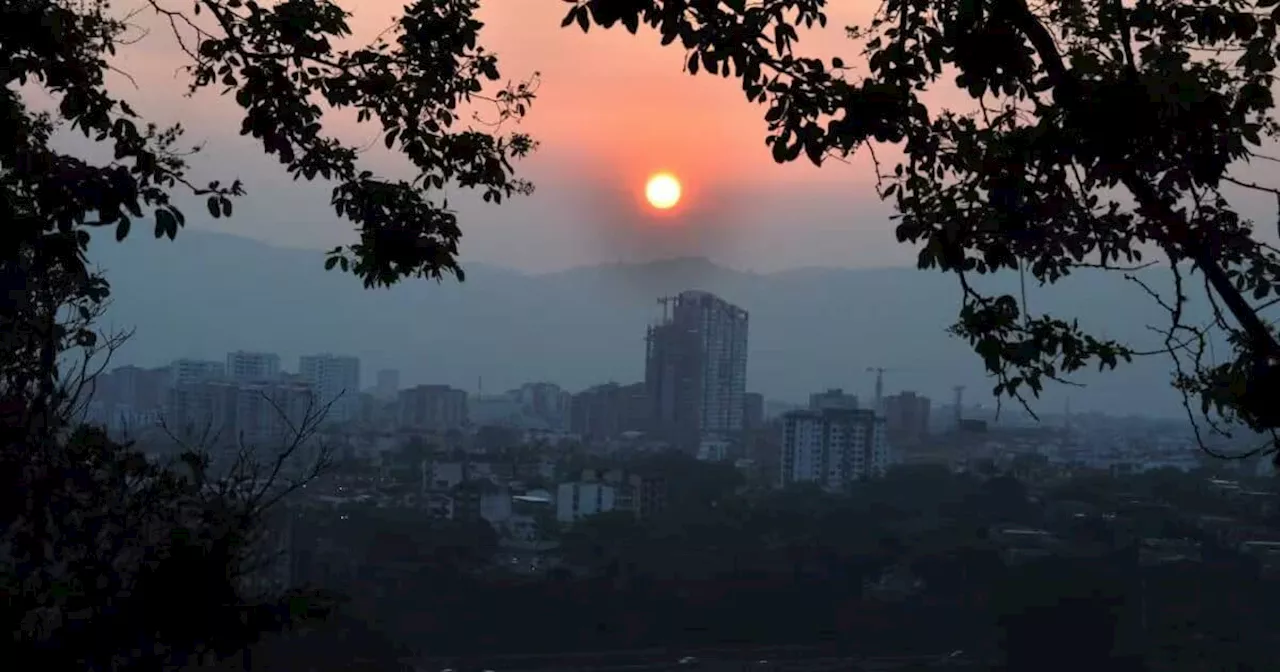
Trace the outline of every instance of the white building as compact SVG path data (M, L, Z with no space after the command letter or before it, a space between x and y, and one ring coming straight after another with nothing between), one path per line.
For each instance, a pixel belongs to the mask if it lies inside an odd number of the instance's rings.
M326 419L326 423L346 424L354 421L359 414L360 404L359 394L360 386L360 360L353 356L341 356L327 353L300 357L298 372L302 379L314 388L319 404L331 404Z
M827 408L819 411L794 411L783 415L783 434L780 481L781 486L799 482L813 482L828 490L840 490L857 481L882 476L890 464L890 451L885 436L885 420L869 410Z
M275 380L280 377L280 359L278 355L271 353L236 351L228 354L226 358L226 373L233 380L240 382L259 382Z
M603 483L589 482L560 483L557 491L556 502L556 517L560 523L572 523L584 517L614 510L616 505L616 488Z

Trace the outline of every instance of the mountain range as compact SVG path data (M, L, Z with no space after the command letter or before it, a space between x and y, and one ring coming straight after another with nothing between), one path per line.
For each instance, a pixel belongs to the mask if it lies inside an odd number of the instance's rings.
M960 293L954 277L908 268L851 269L809 268L770 273L742 272L717 265L704 258L678 258L644 263L589 266L534 275L481 264L466 264L467 282L411 280L391 289L367 290L352 276L324 269L321 251L270 246L252 239L188 229L171 242L137 235L120 244L106 239L93 243L89 259L104 270L114 289L107 325L136 331L116 361L156 367L179 357L219 358L236 349L278 352L292 371L299 355L328 351L361 357L366 387L380 368L400 369L402 384L443 383L473 391L498 392L529 381L549 380L574 391L607 381L630 382L643 379L645 326L661 316L657 298L691 288L710 291L750 311L749 388L775 400L803 400L812 392L838 386L869 400L875 383L869 367L885 367L885 393L908 389L931 395L936 405L951 404L953 386L964 385L966 404L991 404L991 382L967 344L945 333L958 311ZM1090 271L1051 288L1028 288L1027 301L1032 311L1070 314L1105 336L1153 342L1147 324L1160 324L1164 314L1137 286L1113 275ZM1150 357L1105 375L1087 374L1076 379L1086 387L1051 386L1034 408L1053 414L1069 401L1072 409L1160 415L1176 414L1178 398L1169 387L1169 361ZM1017 276L992 279L993 288L1020 291Z

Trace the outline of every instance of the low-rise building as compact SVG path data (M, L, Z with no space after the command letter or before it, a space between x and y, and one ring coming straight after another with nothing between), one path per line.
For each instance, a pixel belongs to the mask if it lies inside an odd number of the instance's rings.
M560 523L570 524L588 516L613 511L617 505L617 488L603 482L571 482L560 484L557 490L556 503L556 518Z

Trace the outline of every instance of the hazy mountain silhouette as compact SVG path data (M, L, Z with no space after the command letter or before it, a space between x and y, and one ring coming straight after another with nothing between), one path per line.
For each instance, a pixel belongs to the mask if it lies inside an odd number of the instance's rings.
M123 243L95 242L91 260L105 268L114 287L111 323L138 330L117 361L155 366L182 356L221 358L226 351L243 348L278 352L291 370L300 354L329 351L361 356L368 386L377 368L399 367L404 383L439 382L475 390L482 377L485 391L505 390L527 380L551 380L574 390L607 380L632 381L643 377L644 327L661 313L655 298L690 288L707 289L747 309L751 315L749 387L780 399L803 399L809 392L838 385L867 398L873 388L869 365L899 369L885 375L887 390L916 389L949 404L952 385L967 385L966 400L980 402L992 385L968 345L944 332L957 313L959 293L952 277L910 269L799 269L763 275L722 268L703 258L672 259L644 264L609 264L534 276L479 264L468 264L466 283L413 281L389 290L364 290L353 276L324 271L319 251L273 247L246 238L187 230L173 242L134 237ZM1075 310L1084 325L1114 337L1153 338L1143 325L1161 323L1161 311L1122 278L1092 273L1050 290L1028 290L1028 303L1033 311ZM1175 411L1166 359L1152 358L1105 377L1085 376L1086 389L1053 387L1038 408L1056 412L1069 393L1073 408L1167 414ZM1017 277L999 280L1017 292Z

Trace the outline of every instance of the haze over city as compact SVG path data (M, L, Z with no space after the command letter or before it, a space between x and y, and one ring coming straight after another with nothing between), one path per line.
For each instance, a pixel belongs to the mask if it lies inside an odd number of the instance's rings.
M503 128L530 132L541 145L532 156L516 165L518 175L533 182L537 191L493 206L466 189L445 189L463 232L459 254L470 280L461 287L396 288L395 292L469 296L507 276L501 268L535 274L612 264L703 257L722 269L751 273L827 269L913 268L917 249L896 242L891 208L876 197L874 168L868 151L818 169L804 161L778 165L763 144L762 108L744 103L737 80L686 73L679 51L662 49L654 35L560 29L561 4L548 1L503 6L481 3L483 46L497 54L504 81L537 77L537 97L523 123ZM276 303L238 321L236 312L250 307L225 291L245 269L227 259L197 273L185 262L169 273L168 287L202 294L237 327L228 332L200 330L196 341L174 340L170 330L193 331L168 318L173 307L131 292L119 294L112 316L119 325L141 327L118 360L160 365L162 357L214 355L225 349L218 339L291 353L308 340L316 347L366 353L374 361L405 368L407 380L446 382L471 389L476 378L487 375L494 386L520 383L511 366L485 372L478 342L512 353L509 342L434 334L486 329L465 316L433 317L425 308L400 319L378 314L385 324L410 324L421 356L391 327L353 335L338 313L327 317L326 328L303 336L286 333L302 317L289 312L317 287L348 294L353 288L317 275L324 257L314 254L308 269L299 255L295 272L318 280L302 282L297 298L272 287L255 298ZM954 283L944 277L895 276L892 282L809 288L796 319L824 321L829 344L768 343L777 364L752 363L752 380L782 399L802 400L810 388L839 384L869 389L869 379L850 380L869 365L917 369L900 385L945 395L952 385L968 385L975 403L987 403L981 362L945 333L959 305ZM189 229L242 236L279 247L320 250L351 242L353 235L327 205L328 185L292 181L246 137L239 136L236 103L207 91L187 98L177 66L181 53L161 18L141 14L134 20L149 38L121 48L118 68L148 93L136 105L161 119L182 120L190 139L204 144L193 165L201 179L239 177L250 185L231 219L210 220L197 200L188 209ZM1038 410L1056 413L1071 396L1078 409L1175 416L1182 413L1179 395L1167 387L1168 363L1147 359L1116 377L1078 376L1092 388L1072 390L1051 385ZM1142 301L1141 289L1117 276L1067 280L1062 288L1028 291L1032 305L1088 309L1084 320L1106 320L1110 334L1132 339L1140 350L1159 340L1144 325L1164 319L1157 306L1139 305L1144 321L1106 319L1127 314ZM556 344L520 337L526 376L564 378L568 386L637 375L642 360L615 350L591 364L555 357ZM573 310L602 325L641 324L653 318L655 297L606 284L573 299ZM821 56L843 53L848 44L842 28L870 18L871 4L836 3L827 29L801 29L803 53ZM343 112L326 116L338 137L361 145L373 167L395 177L405 171L402 160L385 150L375 130ZM141 240L126 242L138 252L105 249L101 239L92 257L131 283L129 268L138 263L168 263L169 256L152 253L184 242ZM399 5L381 1L362 4L352 15L352 44L363 43L388 26ZM678 207L660 211L644 201L645 180L662 171L677 176L683 189ZM1239 190L1232 199L1243 214L1268 221L1273 198ZM874 327L863 317L869 300L879 303L875 315L895 314L895 328ZM294 277L258 268L257 285L289 286ZM962 108L970 103L944 86L929 99ZM442 339L462 345L448 357L432 357L430 344ZM547 338L598 340L589 330L570 335L565 322ZM877 156L886 165L898 155L892 146L882 146ZM136 85L112 72L112 84L126 93ZM791 324L760 322L757 329L791 329ZM692 282L724 284L713 272ZM351 299L367 309L375 299L361 295ZM751 310L751 294L733 296ZM1261 236L1275 238L1273 227L1262 227Z
M730 672L1191 672L1275 669L1280 613L1280 212L1280 132L1274 84L1280 57L1280 0L885 0L0 0L0 463L0 586L6 659L52 671Z

